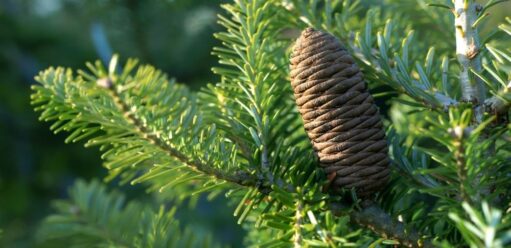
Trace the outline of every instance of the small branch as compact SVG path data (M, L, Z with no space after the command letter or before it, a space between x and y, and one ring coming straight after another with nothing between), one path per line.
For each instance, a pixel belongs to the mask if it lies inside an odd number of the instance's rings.
M127 104L123 100L120 94L111 79L107 78L97 80L97 85L108 90L109 93L118 109L122 112L125 119L128 122L135 128L137 134L141 137L157 147L168 155L189 166L193 170L199 173L212 176L218 179L223 180L243 186L252 186L254 183L252 178L246 171L238 171L232 174L227 174L206 165L195 159L191 159L167 142L163 141L159 137L149 130L145 124L138 118Z
M310 222L314 227L315 229L317 234L320 236L322 241L328 245L328 247L330 247L335 248L336 246L332 238L332 235L329 230L324 230L318 222L314 214L310 209L307 213Z
M268 155L268 152L266 144L263 144L263 147L261 157L261 166L263 175L268 179L269 183L269 184L273 185L275 182L275 180L273 174L270 170L270 163Z
M458 126L458 127L449 130L451 135L454 139L454 146L455 148L454 155L456 162L457 174L459 181L459 188L462 199L467 202L472 203L471 199L465 188L465 184L467 180L467 168L465 154L464 141L463 139L468 131Z
M474 103L477 107L475 109L475 118L477 123L482 122L484 111L480 105L484 102L486 91L484 84L480 78L471 76L470 70L477 72L481 72L482 70L481 57L479 53L481 47L479 38L478 31L474 24L478 18L478 13L482 10L481 5L477 4L474 0L454 0L455 8L454 7L455 24L456 48L457 57L461 67L460 78L460 82L463 100L465 101Z
M301 228L303 215L303 205L301 201L297 201L296 206L295 220L294 231L293 244L294 242L294 248L301 248L302 246L303 239L302 238Z
M362 203L362 209L360 210L353 209L349 214L352 221L362 227L371 230L380 236L384 238L396 240L402 245L406 247L419 248L430 248L434 247L430 240L423 238L421 234L412 228L406 228L405 223L396 220L373 202L367 200ZM350 208L341 203L336 202L328 204L328 209L336 216L347 215L346 209ZM292 193L296 193L293 190Z
M482 65L480 53L481 47L476 23L483 13L484 7L472 0L454 0L455 7L454 9L456 36L456 53L461 67L460 76L460 82L463 100L473 103L474 121L474 125L482 124L485 112L488 112L488 106L493 109L500 108L500 99L493 99L485 100L486 94L486 89L482 79L473 75L482 73ZM463 131L462 129L461 136L455 137L455 158L457 163L458 175L460 182L460 193L463 199L470 202L471 199L467 192L464 184L467 179L466 162L463 154L464 148L462 143ZM482 195L487 195L489 192L489 188L483 187L477 191L476 200ZM495 149L491 148L486 151L488 156L493 156L494 150ZM485 172L481 172L475 179L477 183L481 178ZM480 138L486 139L488 134L486 133Z
M402 246L409 247L422 247L426 248L433 247L431 242L423 239L419 233L414 230L407 229L404 223L393 219L393 218L372 202L367 201L363 203L363 209L359 211L355 211L350 214L351 219L356 223L371 230L385 238L392 239L399 241Z
M498 97L494 96L485 100L484 104L485 112L489 113L498 114L505 114L510 107L511 107L510 103L505 101Z
M132 247L133 243L128 243L128 241L122 239L122 237L118 237L112 234L111 230L105 226L100 225L102 224L97 223L93 220L88 219L84 216L78 215L72 216L76 218L77 218L77 222L81 224L85 225L89 228L95 229L95 233L104 240L109 242L112 245L116 244L114 245L121 247Z
M509 102L501 98L503 97L498 97L508 94L511 90L511 81L509 81L508 85L497 94L500 96L494 96L485 100L484 102L484 106L485 112L493 114L503 114L507 113L507 112L511 106Z
M384 238L391 239L399 241L402 246L407 247L415 247L426 248L433 247L432 243L428 240L423 239L419 233L412 229L407 229L404 223L396 220L379 207L369 200L362 203L362 209L358 211L354 211L349 214L352 221L361 226L371 230ZM329 206L334 215L342 215L347 207L342 204L338 203L333 203Z
M441 107L444 112L448 112L450 107L454 107L458 105L459 103L458 101L450 97L439 92L435 92L434 95L435 99L441 104Z

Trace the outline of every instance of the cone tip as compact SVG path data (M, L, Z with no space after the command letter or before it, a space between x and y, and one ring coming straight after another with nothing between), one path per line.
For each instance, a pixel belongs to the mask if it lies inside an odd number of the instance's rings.
M307 27L309 28L304 29L302 32L301 36L308 36L314 33L315 32L317 32L317 30L311 27Z

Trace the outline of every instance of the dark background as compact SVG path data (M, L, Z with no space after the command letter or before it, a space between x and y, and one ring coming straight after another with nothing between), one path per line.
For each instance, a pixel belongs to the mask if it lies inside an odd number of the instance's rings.
M74 68L83 68L85 62L99 59L108 60L112 53L119 53L122 59L137 57L144 63L153 64L171 76L195 89L208 82L213 82L217 79L211 72L210 67L216 64L216 58L210 54L212 47L219 44L211 35L221 29L216 23L216 16L220 11L219 0L22 0L0 0L0 230L0 247L34 247L34 233L40 220L51 212L50 200L66 197L68 187L78 178L90 179L106 175L106 170L102 168L97 149L85 149L82 144L63 144L65 134L54 135L49 130L49 124L40 122L29 103L30 85L34 84L34 76L41 70L51 66L62 66ZM234 246L240 246L243 234L240 227L236 226L232 213L220 199L210 203L201 199L196 210L180 212L179 216L185 223L194 223L202 229L212 231L217 241ZM132 198L148 197L140 187L124 186L123 190ZM510 4L499 6L503 14L511 8Z

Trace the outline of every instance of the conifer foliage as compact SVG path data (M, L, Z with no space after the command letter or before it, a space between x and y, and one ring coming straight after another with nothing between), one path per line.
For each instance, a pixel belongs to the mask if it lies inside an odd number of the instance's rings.
M308 0L237 0L222 6L226 13L217 18L225 31L216 34L222 45L213 50L220 64L212 70L220 79L197 92L192 92L149 65L140 65L131 58L122 66L115 55L107 67L98 62L87 64L87 70L74 71L60 67L47 69L37 76L32 101L42 120L51 122L54 133L69 132L66 142L84 141L86 146L97 146L103 154L104 165L110 173L107 179L119 178L122 183L145 183L152 191L162 192L168 200L180 200L207 194L210 198L223 194L237 205L234 215L247 230L246 245L258 247L382 247L388 245L411 247L505 247L511 245L511 164L510 127L508 120L511 81L511 18L482 38L479 31L492 7L504 1L489 1L483 6L472 0L433 1L427 6L424 1L382 1L378 4L364 1ZM329 190L332 178L322 170L309 139L293 95L289 64L292 47L300 31L309 27L335 35L363 71L369 90L385 110L381 130L385 130L391 159L389 184L378 184L376 194L366 197L352 182L336 192ZM40 238L47 244L103 244L132 247L178 247L189 236L181 235L170 211L163 208L158 212L135 204L124 207L120 197L108 194L96 183L79 183L72 189L71 200L57 205L58 214L47 219L41 227ZM98 228L113 230L108 238Z
M176 208L168 209L162 206L158 209L154 209L148 204L142 204L135 201L127 202L125 196L117 192L108 192L105 186L97 181L87 183L78 180L69 191L70 200L56 201L54 205L57 212L49 217L43 222L38 235L41 247L179 247L219 247L212 243L210 236L203 237L197 236L191 228L182 229L174 217Z

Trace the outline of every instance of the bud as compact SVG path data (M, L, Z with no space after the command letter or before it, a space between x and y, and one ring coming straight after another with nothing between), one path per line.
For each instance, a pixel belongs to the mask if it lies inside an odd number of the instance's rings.
M111 79L109 78L101 78L96 81L97 86L107 89L111 89L113 87L113 83Z

